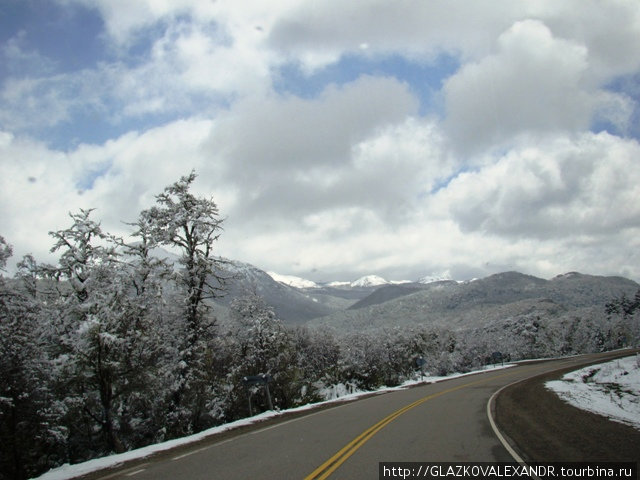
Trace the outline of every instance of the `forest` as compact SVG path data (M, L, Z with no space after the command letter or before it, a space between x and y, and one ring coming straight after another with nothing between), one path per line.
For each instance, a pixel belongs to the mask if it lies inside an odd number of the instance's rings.
M215 254L216 242L223 231L223 222L213 199L194 196L189 189L197 176L193 172L165 188L130 227L131 243L104 231L90 209L71 213L69 227L50 233L57 264L38 263L30 254L20 260L15 274L6 276L6 266L13 248L3 236L0 241L0 333L0 480L30 478L65 463L75 463L183 436L250 415L248 397L253 397L253 412L269 408L261 387L244 383L245 376L268 375L273 408L284 409L326 399L333 388L344 387L363 390L396 385L420 375L421 368L436 375L468 371L493 361L492 354L499 350L510 360L603 351L639 343L640 291L634 298L620 297L603 306L604 318L574 318L559 324L535 317L504 322L491 328L460 330L425 324L341 334L332 329L285 325L254 290L232 300L228 322L218 322L210 300L225 293L225 284L232 274L225 273L225 260ZM173 264L153 254L158 247L176 251L180 260Z

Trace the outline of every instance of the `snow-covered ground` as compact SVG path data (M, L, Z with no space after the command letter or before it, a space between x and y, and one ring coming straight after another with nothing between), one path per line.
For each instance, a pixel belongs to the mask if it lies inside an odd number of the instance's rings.
M36 479L40 480L65 480L81 476L96 471L120 465L130 460L141 459L156 453L168 450L180 446L190 444L219 433L243 426L258 423L267 419L284 415L288 413L297 412L312 409L322 405L338 402L352 401L367 395L383 393L407 388L422 383L433 383L458 377L469 375L483 371L510 367L514 364L506 364L502 366L488 366L481 370L462 374L454 374L442 377L438 376L426 376L408 381L397 387L385 387L375 391L361 391L341 384L335 387L328 388L324 393L326 401L281 411L270 411L248 418L243 419L206 430L190 436L181 438L115 455L104 457L73 465L65 465L49 471Z
M571 405L609 418L628 425L640 430L640 356L636 355L596 365L592 365L566 374L559 380L546 382L545 386Z

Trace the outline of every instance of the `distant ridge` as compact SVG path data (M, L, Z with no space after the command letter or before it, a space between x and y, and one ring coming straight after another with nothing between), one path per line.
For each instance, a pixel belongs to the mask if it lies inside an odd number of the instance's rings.
M622 295L633 296L640 286L637 282L621 277L608 277L588 275L572 272L547 280L516 272L503 272L485 278L463 283L449 281L381 287L363 299L353 304L350 309L312 320L308 324L314 326L322 325L348 331L417 324L441 325L451 328L475 328L495 322L530 315L545 316L567 314L580 310L591 309L599 315L603 315L605 303Z
M412 294L425 289L436 288L449 284L455 284L459 283L451 280L436 280L427 282L411 282L396 284L386 285L374 290L371 294L352 305L349 309L353 310L379 304L404 296Z
M317 283L297 276L268 273L248 263L220 258L224 266L223 276L228 278L224 295L213 300L219 307L215 313L223 320L228 316L228 308L233 299L248 293L258 293L273 308L277 316L288 324L306 324L310 326L330 326L340 330L363 330L417 324L445 325L451 328L466 328L519 317L539 310L542 315L581 314L590 309L592 314L602 315L606 303L624 294L632 298L640 287L635 281L619 276L599 276L571 271L547 280L513 271L499 273L483 278L462 282L446 279L447 275L434 275L420 278L417 282L389 281L377 275L367 275L351 282ZM155 255L177 265L178 256L162 249L156 249Z

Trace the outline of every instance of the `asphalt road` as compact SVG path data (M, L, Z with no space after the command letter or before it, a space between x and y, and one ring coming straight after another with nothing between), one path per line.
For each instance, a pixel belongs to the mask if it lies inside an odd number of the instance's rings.
M128 465L117 471L103 472L90 478L147 480L178 479L198 480L203 479L378 479L378 462L476 461L514 461L494 432L486 415L487 403L492 394L505 385L550 371L606 360L611 354L522 364L516 367L461 377L447 381L373 396L268 425L259 425L248 430L228 434Z

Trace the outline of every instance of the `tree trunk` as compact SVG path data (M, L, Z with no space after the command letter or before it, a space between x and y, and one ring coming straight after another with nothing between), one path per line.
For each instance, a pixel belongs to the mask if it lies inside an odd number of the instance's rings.
M112 415L110 409L105 411L105 420L102 426L106 441L109 449L116 453L123 453L125 450L125 448L118 436L113 426L113 420Z

